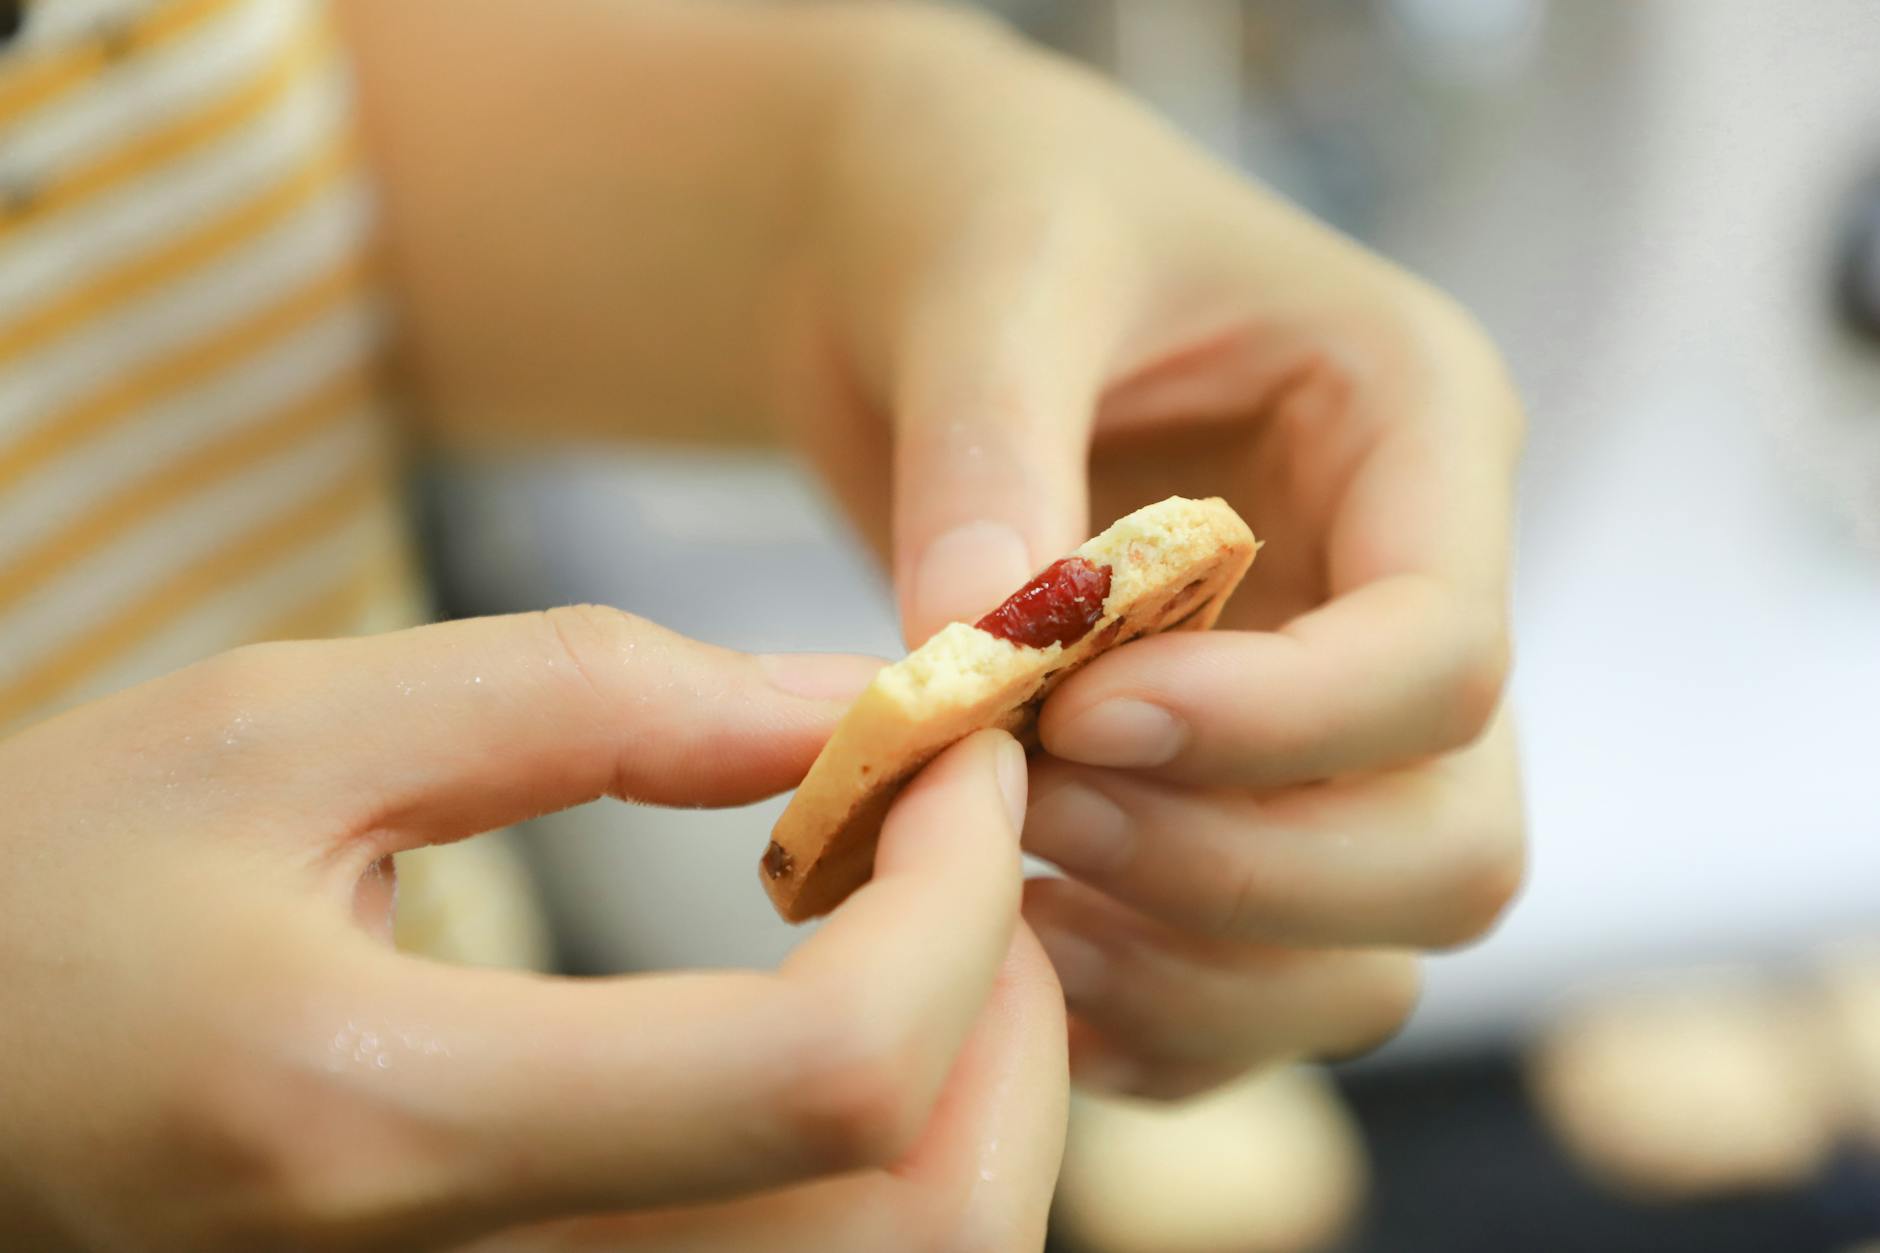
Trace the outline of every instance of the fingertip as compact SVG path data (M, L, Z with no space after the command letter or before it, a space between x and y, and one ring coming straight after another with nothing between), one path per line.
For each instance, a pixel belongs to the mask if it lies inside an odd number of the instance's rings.
M910 857L925 857L927 848L939 848L954 862L970 848L987 849L992 846L1009 849L1016 877L1026 790L1026 764L1023 750L1011 735L993 728L969 735L942 752L917 775L888 811L876 856L877 874L902 868Z
M944 750L917 777L916 784L943 785L968 776L989 780L997 788L1002 802L1006 801L1008 792L1015 793L1022 805L1026 790L1026 764L1024 750L1011 734L996 728L985 728L965 736Z

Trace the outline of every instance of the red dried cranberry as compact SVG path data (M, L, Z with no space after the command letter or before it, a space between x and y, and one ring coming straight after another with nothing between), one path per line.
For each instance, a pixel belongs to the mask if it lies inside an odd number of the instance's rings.
M1022 646L1043 649L1054 643L1069 647L1083 638L1102 616L1104 603L1111 589L1112 572L1109 566L1096 566L1081 557L1069 557L1054 563L976 624L979 629Z

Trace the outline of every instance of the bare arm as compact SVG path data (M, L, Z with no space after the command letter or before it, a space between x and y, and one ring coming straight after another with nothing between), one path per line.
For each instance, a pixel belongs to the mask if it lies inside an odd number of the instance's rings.
M633 431L673 438L752 437L765 429L756 411L766 325L779 274L805 219L809 171L839 84L854 12L832 23L822 11L670 0L399 0L341 0L338 10L359 74L365 132L385 199L387 236L410 359L430 419L446 438L518 432L582 435Z

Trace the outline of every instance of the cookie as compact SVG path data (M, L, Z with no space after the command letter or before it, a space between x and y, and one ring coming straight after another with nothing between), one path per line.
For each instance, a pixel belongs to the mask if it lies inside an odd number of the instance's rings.
M1834 1150L1840 1093L1825 1090L1820 1041L1811 1038L1809 1015L1797 998L1747 972L1723 969L1709 972L1685 971L1631 990L1613 990L1568 1012L1544 1034L1529 1063L1529 1085L1543 1122L1586 1172L1626 1195L1653 1200L1694 1200L1798 1188L1819 1172Z
M1073 1090L1063 1161L1053 1208L1053 1225L1080 1253L1312 1253L1334 1247L1359 1214L1367 1189L1365 1148L1359 1129L1331 1081L1318 1070L1290 1066L1258 1073L1204 1095L1169 1104Z
M849 709L779 819L761 861L761 877L779 914L793 923L826 914L870 878L880 825L901 787L939 752L976 731L998 727L1035 746L1037 711L1059 682L1100 653L1155 632L1210 629L1259 548L1249 528L1223 500L1171 498L1129 514L1039 575L977 624L951 623L898 663L884 668Z

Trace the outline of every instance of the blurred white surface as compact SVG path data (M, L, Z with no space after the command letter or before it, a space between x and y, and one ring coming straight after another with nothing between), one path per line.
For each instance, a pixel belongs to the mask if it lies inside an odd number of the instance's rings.
M1842 934L1880 931L1880 553L1861 540L1857 517L1880 506L1880 348L1853 349L1833 323L1829 301L1831 234L1845 192L1880 154L1880 77L1872 72L1880 9L1860 4L1710 6L1685 0L1643 6L1650 109L1623 138L1647 151L1624 249L1608 259L1622 288L1570 404L1536 412L1552 447L1572 428L1574 453L1564 464L1536 458L1519 566L1517 677L1533 826L1532 885L1499 934L1479 949L1434 963L1425 1003L1401 1049L1524 1022L1580 981L1643 965L1725 956L1780 959Z

